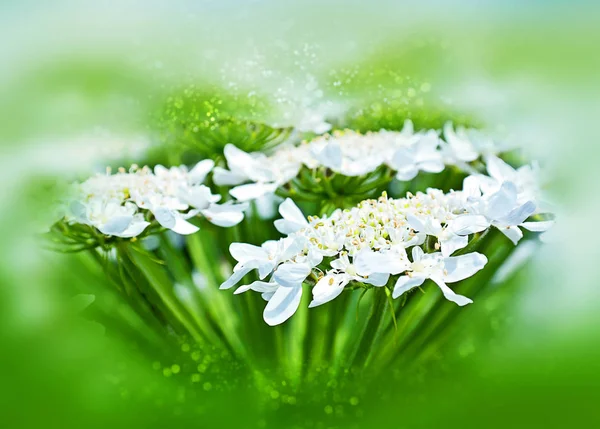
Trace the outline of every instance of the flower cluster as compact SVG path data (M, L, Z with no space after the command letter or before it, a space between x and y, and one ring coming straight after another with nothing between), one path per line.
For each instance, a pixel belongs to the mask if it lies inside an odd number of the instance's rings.
M276 221L275 226L285 237L277 241L267 241L260 247L242 243L233 243L229 250L237 262L231 277L221 285L222 290L233 287L249 272L256 269L260 280L239 287L235 294L250 290L259 291L268 303L264 312L264 320L270 325L280 324L293 315L300 303L303 282L313 283L311 308L335 299L346 287L391 287L394 299L430 278L441 290L445 298L461 306L472 302L469 298L456 294L446 285L468 278L483 268L487 261L485 255L475 252L456 255L457 251L465 248L476 233L481 233L491 227L496 227L516 244L522 235L520 227L539 232L550 228L552 221L526 220L540 211L533 179L534 171L529 165L516 170L495 156L487 156L489 177L481 174L466 177L463 191L452 191L448 193L435 189L398 199L388 198L385 194L377 200L366 200L351 209L334 211L330 216L306 218L291 199L286 199L278 209L283 218Z
M260 153L247 153L230 144L225 147L224 153L229 169L218 167L214 169L214 182L219 185L235 186L229 193L239 200L248 201L264 195L272 194L276 189L298 176L302 168L315 169L322 167L344 176L353 177L365 176L384 166L394 172L397 179L405 181L413 179L420 171L435 173L443 171L446 165L456 165L469 172L475 171L467 164L481 157L498 154L500 148L494 141L475 130L462 128L454 129L451 123L444 125L444 139L440 138L437 132L433 130L415 132L411 121L407 120L402 131L398 132L384 130L362 134L349 130L341 131L319 136L309 142L304 142L298 146L282 145L270 156Z
M214 165L212 160L203 160L190 170L184 166L167 168L160 165L156 166L153 171L147 167L139 168L134 165L128 171L121 169L114 175L108 169L106 174L99 174L88 179L82 183L75 184L65 206L65 221L69 224L80 224L92 226L104 235L128 238L139 236L155 221L162 227L183 235L195 233L199 228L187 220L200 214L214 224L225 227L232 226L242 221L246 204L227 203L219 205L220 195L214 195L208 187L202 184Z

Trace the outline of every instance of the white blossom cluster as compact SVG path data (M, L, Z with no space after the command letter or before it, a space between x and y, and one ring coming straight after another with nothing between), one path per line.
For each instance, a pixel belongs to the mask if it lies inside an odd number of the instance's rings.
M335 299L352 282L375 287L393 286L392 297L396 298L430 278L440 288L445 298L461 306L472 302L469 298L456 294L446 285L468 278L483 268L487 261L485 255L475 252L452 256L457 250L465 248L469 243L469 236L495 226L516 244L522 236L521 227L538 232L545 231L552 225L552 221L527 221L531 216L540 212L534 180L535 170L528 166L515 170L497 157L487 156L489 176L473 175L465 178L463 190L445 193L435 188L399 199L388 198L385 194L377 200L366 200L351 209L334 211L330 216L306 218L290 198L285 200L278 209L283 218L274 222L277 229L288 236L276 241L267 241L260 247L242 243L231 243L230 253L237 262L231 277L221 285L222 290L233 287L249 272L256 269L260 280L238 287L236 294L251 290L262 293L263 298L268 302L263 315L268 325L277 325L291 317L299 306L304 281L313 281L311 308Z
M443 171L446 165L456 165L471 173L472 168L467 164L479 158L497 154L502 149L494 141L475 130L462 128L454 129L450 122L444 126L444 140L433 130L423 131L415 133L411 121L407 120L402 131L398 132L384 130L362 134L349 130L319 136L309 142L304 142L297 146L283 145L269 156L259 152L247 153L230 144L225 147L224 154L227 161L228 169L216 167L214 171L214 180L217 185L235 186L230 190L231 195L241 201L249 201L271 193L297 176L303 166L312 169L324 167L342 175L350 177L368 175L383 165L395 172L397 179L403 181L412 180L420 171L435 173Z
M106 174L98 174L74 186L65 208L65 220L70 224L83 224L92 226L105 235L127 238L136 237L146 230L154 220L163 227L182 235L191 234L198 231L198 227L187 220L200 214L215 225L226 227L235 225L243 219L246 204L227 203L219 205L220 195L214 195L208 187L202 184L214 165L212 160L203 160L190 170L184 166L167 168L160 165L156 166L153 171L147 167L139 168L134 165L128 171L121 169L114 175L108 169Z

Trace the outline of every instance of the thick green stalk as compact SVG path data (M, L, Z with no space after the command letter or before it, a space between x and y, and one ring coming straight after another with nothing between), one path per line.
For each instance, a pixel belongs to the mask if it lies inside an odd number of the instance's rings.
M227 296L224 292L219 290L220 282L217 272L220 264L206 252L204 245L198 234L187 236L187 243L192 261L199 273L206 277L207 282L206 286L202 289L201 293L196 289L202 308L205 308L207 312L213 320L215 326L221 327L220 331L228 344L238 356L245 357L247 352L243 342L240 338L238 331L237 314Z
M128 246L122 246L121 248L132 262L144 275L153 289L170 312L196 341L202 342L203 337L195 322L189 313L178 300L174 293L171 281L162 267L144 254L145 250L133 250Z

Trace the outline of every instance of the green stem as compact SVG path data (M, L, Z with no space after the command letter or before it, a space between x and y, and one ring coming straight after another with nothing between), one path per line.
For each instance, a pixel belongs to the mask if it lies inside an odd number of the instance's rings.
M384 288L373 288L374 294L373 304L369 320L362 333L360 342L357 344L357 348L354 356L353 365L360 367L364 367L367 363L372 351L372 346L375 341L384 320L384 315L387 305L387 296Z
M146 278L151 286L157 294L164 305L194 339L199 342L202 342L203 338L192 318L188 312L177 299L172 288L172 283L168 277L162 266L154 262L144 255L142 251L131 251L128 246L122 246L121 249Z

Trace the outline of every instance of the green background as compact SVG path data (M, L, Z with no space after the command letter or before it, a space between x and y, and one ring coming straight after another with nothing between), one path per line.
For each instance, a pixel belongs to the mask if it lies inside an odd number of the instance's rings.
M395 427L595 427L599 421L600 348L597 233L598 98L597 9L591 2L420 2L418 6L391 2L270 2L266 1L178 2L27 2L3 2L1 15L0 134L2 197L0 216L2 264L0 271L0 417L3 427ZM290 126L303 108L342 112L340 122L361 130L395 127L408 115L420 126L438 127L448 118L498 131L525 148L531 158L540 160L548 174L558 220L553 242L535 251L532 259L508 282L463 311L445 340L447 347L400 378L365 374L362 387L314 383L295 393L282 381L257 382L252 372L229 361L203 362L209 375L199 383L190 377L176 353L139 339L142 331L122 303L102 290L106 279L89 273L76 258L42 251L32 234L50 221L56 183L85 177L109 164L141 162L130 141L147 142L152 148L144 154L148 162L171 162L164 149L182 142L171 126L189 115L207 115L201 133L211 129L211 123L230 116ZM90 297L73 297L83 290L96 295L94 303ZM193 357L194 350L181 343L181 353ZM198 111L186 110L191 105L202 105ZM392 374L397 368L377 369Z

